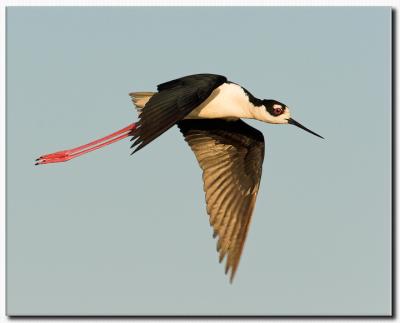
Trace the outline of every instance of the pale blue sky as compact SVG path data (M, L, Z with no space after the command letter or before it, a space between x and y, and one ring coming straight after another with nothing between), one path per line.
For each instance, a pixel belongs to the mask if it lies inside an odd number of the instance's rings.
M339 315L390 314L391 199L390 8L40 8L7 8L7 310L9 315L140 315L144 314ZM123 127L137 118L127 93L137 90L154 90L157 84L184 75L204 72L222 74L245 87L258 97L276 99L289 105L294 118L326 138L322 140L292 126L278 126L249 122L263 132L266 139L266 154L260 192L242 259L233 285L229 284L218 261L206 213L200 171L194 156L175 127L134 156L130 156L129 142L125 141L64 164L35 167L33 160L42 154L79 145Z

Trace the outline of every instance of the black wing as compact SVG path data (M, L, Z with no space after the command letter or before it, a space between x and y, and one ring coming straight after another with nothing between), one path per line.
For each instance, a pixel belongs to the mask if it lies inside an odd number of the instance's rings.
M256 200L261 177L264 154L264 138L262 133L240 120L234 121L227 121L220 119L204 120L198 119L178 121L178 126L194 153L203 171L204 190L206 195L207 211L210 217L210 222L214 230L214 237L219 236L217 247L220 255L220 263L227 254L225 273L231 270L230 279L232 281L238 266Z
M208 74L197 74L184 77L160 84L157 88L159 92L153 95L146 105L139 117L139 121L136 123L137 127L132 135L134 142L131 148L136 147L133 153L139 150L166 131L179 121L183 119L193 110L209 97L214 89L227 81L226 77L220 75Z

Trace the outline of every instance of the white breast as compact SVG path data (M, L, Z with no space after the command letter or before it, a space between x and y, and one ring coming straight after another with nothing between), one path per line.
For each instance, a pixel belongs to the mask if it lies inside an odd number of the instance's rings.
M209 118L251 118L252 114L250 113L252 106L246 94L239 85L231 83L224 83L213 91L209 98L198 107L191 112L186 118L188 119Z

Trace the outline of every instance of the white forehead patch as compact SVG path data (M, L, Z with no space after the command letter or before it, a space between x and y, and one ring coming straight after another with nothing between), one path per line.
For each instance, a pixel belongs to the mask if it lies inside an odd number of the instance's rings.
M283 106L279 104L274 104L273 107L274 109L279 108L283 108Z

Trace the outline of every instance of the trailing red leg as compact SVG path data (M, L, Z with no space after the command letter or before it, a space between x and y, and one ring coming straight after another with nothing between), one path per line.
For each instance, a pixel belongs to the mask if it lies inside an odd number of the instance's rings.
M84 145L74 148L40 156L36 161L35 165L45 164L52 163L64 162L108 145L118 141L127 137L131 134L132 131L136 129L136 124L134 123L128 126L121 129L111 134L104 137L88 143Z

